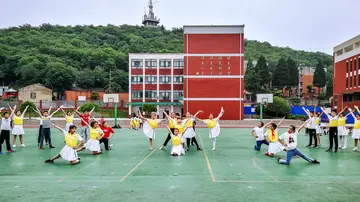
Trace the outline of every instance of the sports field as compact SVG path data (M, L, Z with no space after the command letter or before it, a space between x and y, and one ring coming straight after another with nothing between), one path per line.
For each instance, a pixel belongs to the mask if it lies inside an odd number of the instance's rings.
M64 144L63 136L56 130L52 129L52 138L55 149L46 148L40 152L37 146L37 129L27 129L25 137L26 148L16 148L17 152L0 154L0 183L1 191L0 202L17 201L155 201L308 201L359 201L360 169L360 153L351 152L353 141L349 138L347 151L341 150L337 153L325 153L328 143L328 136L322 136L321 148L314 149L304 148L309 138L302 132L299 138L299 149L304 153L320 161L321 165L310 165L303 159L293 159L290 166L278 165L275 158L264 157L263 153L268 147L263 145L262 152L257 152L253 149L255 142L250 133L250 129L223 129L217 140L217 151L211 151L212 143L207 134L207 129L197 129L197 139L205 150L199 151L193 150L180 157L169 156L170 145L163 150L154 149L161 145L167 135L165 129L158 129L153 151L148 150L148 141L140 130L136 131L125 129L117 130L113 141L114 149L97 156L93 156L87 151L80 152L81 164L71 166L61 159L50 165L43 162L59 152ZM286 153L282 152L278 156L285 157ZM286 131L282 128L280 132Z

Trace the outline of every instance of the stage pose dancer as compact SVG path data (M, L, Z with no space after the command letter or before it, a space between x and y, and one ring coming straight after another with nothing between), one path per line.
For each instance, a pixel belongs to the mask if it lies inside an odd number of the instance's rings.
M143 131L145 135L149 140L149 145L151 151L152 149L153 138L154 140L155 138L155 131L158 126L158 124L162 122L164 120L157 119L157 116L155 112L153 112L151 113L151 117L150 119L144 118L139 112L139 117L142 119L143 123Z
M197 119L198 120L205 123L209 129L209 138L213 139L212 140L213 146L212 150L215 151L216 149L216 136L217 138L220 134L220 127L219 120L223 115L225 111L224 110L222 106L221 109L221 110L217 118L214 119L213 114L211 114L209 115L209 119L203 120L200 119L196 117Z
M94 156L102 153L102 151L100 147L100 140L104 137L104 133L103 132L99 126L99 123L96 121L92 121L89 126L89 124L84 120L82 119L80 120L87 124L88 129L90 132L90 137L83 147L80 148L76 151L78 152L82 151L86 149L92 152Z
M300 126L298 130L296 130L295 126L291 125L289 126L288 131L287 133L282 134L279 138L279 142L283 145L285 149L283 149L287 152L287 156L286 160L284 160L280 158L277 160L279 164L291 165L290 164L291 161L294 156L299 156L307 161L312 164L319 164L320 162L305 155L297 149L297 138L298 134L303 127L305 126L306 122Z
M189 128L185 128L181 134L178 128L175 128L173 131L175 132L172 132L170 127L168 125L167 128L171 135L172 145L173 145L171 150L170 155L177 156L184 155L185 153L185 151L182 145L182 137L187 130Z
M166 146L167 146L167 145L171 138L171 134L174 134L175 125L174 122L178 120L176 119L179 118L174 112L172 112L169 117L165 115L168 119L168 126L170 129L169 133L168 134L166 139L159 149L161 150L162 149ZM166 114L165 112L164 114Z
M194 130L194 121L196 120L196 116L200 113L202 113L204 112L200 110L193 116L189 113L191 112L187 112L186 115L186 119L184 120L185 124L185 127L188 128L184 133L184 135L186 139L187 147L187 151L191 150L190 149L190 145L191 141L196 144L197 150L202 150L199 146L197 141L195 137L196 135L195 131Z
M333 150L333 145L335 141L335 153L337 152L338 148L338 117L336 113L336 110L332 110L331 115L331 117L321 106L321 109L326 116L328 117L329 121L330 128L329 129L329 146L328 150L325 151L328 152L332 152ZM347 107L347 106L339 113L339 114L343 113L343 112Z
M61 157L66 161L69 161L71 165L74 165L80 163L80 158L78 158L78 155L76 150L84 144L84 142L82 138L79 134L76 134L76 129L78 128L74 125L69 126L69 130L67 131L64 130L60 127L53 124L52 125L63 133L65 140L65 145L61 151L60 152L60 153L49 159L44 162L48 163L52 163L57 159Z
M35 110L39 115L42 120L43 125L41 133L40 144L40 149L44 149L43 145L44 139L46 136L48 137L49 145L50 148L56 148L52 145L51 138L51 122L52 116L60 110L60 108L57 109L57 110L53 112L49 117L49 115L47 111L43 112L43 116L41 113L38 109L36 110Z
M13 138L13 143L12 141L13 147L14 148L16 148L16 137L19 136L19 140L21 145L21 147L25 147L25 144L23 142L23 136L25 133L23 127L23 122L24 116L29 106L28 104L24 110L22 114L20 111L20 110L16 112L16 115L15 115L13 120L14 126L12 130Z
M283 147L278 141L278 129L277 129L281 124L283 121L285 117L283 117L278 124L272 123L270 124L269 129L264 135L266 136L268 143L269 141L268 151L264 153L267 156L273 157L276 153L283 151L284 148Z
M307 126L308 130L309 138L309 144L305 147L311 147L312 145L312 141L314 138L314 148L316 148L318 147L317 143L316 130L316 119L314 115L316 109L312 112L311 112L303 107L302 108L304 111L308 116ZM316 108L316 106L314 107Z
M347 117L352 113L347 113L347 114L345 117L343 113L341 113L339 114L338 123L338 135L340 140L339 143L339 149L346 149L347 147L347 139L349 132L346 127L346 123Z
M268 122L265 126L263 122L260 122L257 127L254 127L251 133L252 135L256 140L256 145L254 147L255 150L260 151L261 147L262 144L269 145L268 141L266 140L266 136L264 134L264 129L268 127L274 121L270 120L272 121Z
M69 111L65 112L65 111L61 105L60 108L64 114L65 116L66 125L65 126L65 131L69 131L69 128L72 124L73 126L73 119L76 112L75 111L76 111L80 108L79 106L72 114L71 111Z
M321 146L320 135L321 137L323 130L322 132L321 125L321 117L323 113L323 111L321 114L316 112L316 108L315 106L314 114L315 114L316 130L317 138L318 142L318 146Z
M16 152L15 151L11 149L10 140L11 122L11 118L14 114L14 112L16 108L16 105L11 112L10 115L8 112L4 112L2 118L1 113L0 116L1 122L0 131L1 129L0 136L0 156L2 153L2 145L5 140L6 145L6 148L9 153L14 152ZM0 113L3 110L3 108L0 108Z
M354 115L352 110L350 108L349 110L351 114L354 118L355 122L354 123L354 128L352 133L352 137L354 140L354 148L351 150L356 151L358 151L358 142L360 138L360 111L357 106L354 106L357 112L356 116Z
M86 143L89 139L89 122L91 115L91 114L95 109L95 107L93 107L93 109L89 112L86 110L83 111L83 113L81 113L77 110L74 111L79 115L79 116L81 119L81 130L80 134Z
M42 134L43 122L41 117L39 118L40 122L38 136L38 146L40 146L41 132ZM47 146L48 144L48 138L49 137L45 136L45 142ZM51 105L47 113L50 114L51 112L52 107ZM34 112L38 112L39 111L37 107L36 110L32 108L32 109ZM44 112L42 112L42 115L44 115Z

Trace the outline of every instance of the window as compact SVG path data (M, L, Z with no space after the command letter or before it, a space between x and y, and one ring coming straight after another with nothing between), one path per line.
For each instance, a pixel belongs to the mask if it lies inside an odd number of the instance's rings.
M143 91L132 91L131 94L131 99L137 100L138 99L142 99L143 97Z
M148 68L156 68L157 66L157 60L155 59L146 59L145 62L145 67Z
M171 59L160 59L159 62L159 66L162 68L166 67L164 68L170 68L171 66Z
M183 91L181 90L174 90L173 93L173 98L174 100L178 100L180 99L178 98L183 96Z
M349 78L347 76L346 81L346 88L348 88L348 80Z
M348 60L346 63L346 73L350 72L349 71L348 66Z
M359 92L355 92L354 95L354 99L355 101L359 101L360 99L360 93Z
M157 97L157 92L156 91L148 90L149 91L145 91L145 99L155 99L156 101Z
M146 76L146 80L145 78L146 82L146 84L156 84L157 82L157 76Z
M344 102L348 102L353 101L353 94L343 94L343 100Z
M350 61L350 72L352 72L352 61Z
M173 79L174 84L182 84L183 82L183 76L174 76Z
M352 88L352 75L350 78L350 82L349 85L350 83L349 87Z
M30 95L30 99L36 99L36 92L31 92Z
M141 59L132 59L131 62L131 67L134 68L142 68L143 66L143 60Z
M159 92L159 99L162 100L171 100L171 91L166 90L162 90L160 91Z
M182 59L174 59L173 62L173 67L177 69L182 69L184 66L184 60Z
M159 83L162 84L170 84L171 82L171 76L168 76L163 75L159 76Z
M131 83L134 84L142 84L143 82L143 77L138 75L134 75L136 76L131 76Z
M354 59L354 76L353 74L354 78L354 87L358 86L357 85L356 80L356 78L358 74L357 66L356 59Z

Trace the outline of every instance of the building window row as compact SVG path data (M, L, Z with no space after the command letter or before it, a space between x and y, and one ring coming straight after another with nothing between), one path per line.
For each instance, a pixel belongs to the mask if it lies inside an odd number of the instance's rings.
M145 93L145 99L150 100L158 100L156 99L163 100L171 100L171 91L169 90L160 90L159 92L159 96L157 96L157 91L155 90L146 90ZM131 99L134 100L139 100L143 99L143 91L137 90L131 92ZM175 100L179 100L179 98L183 97L183 91L181 90L174 90L173 93L173 99Z
M142 84L143 82L143 77L141 76L131 76L131 83L134 84Z
M157 76L146 76L145 79L146 77L145 81L146 79L146 84L157 84Z
M346 82L346 88L350 88L358 86L360 86L360 74L358 73L360 69L360 59L356 60L355 58L352 62L352 59L349 63L349 61L346 61L346 75L347 73ZM356 78L357 76L358 78L358 79ZM359 82L358 84L356 83Z
M158 66L158 62L157 59L145 59L145 68L155 68ZM171 63L171 59L159 59L159 67L162 68L171 68L172 64ZM141 59L131 59L131 67L134 68L143 68L143 60ZM182 59L174 59L173 61L173 65L174 69L182 69L184 66L184 60Z

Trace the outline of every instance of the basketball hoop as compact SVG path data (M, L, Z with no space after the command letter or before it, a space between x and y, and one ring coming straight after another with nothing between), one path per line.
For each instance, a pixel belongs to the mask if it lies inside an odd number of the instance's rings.
M267 107L268 103L266 102L264 102L263 105L265 108Z
M267 107L268 102L268 98L262 98L262 102L265 108Z

